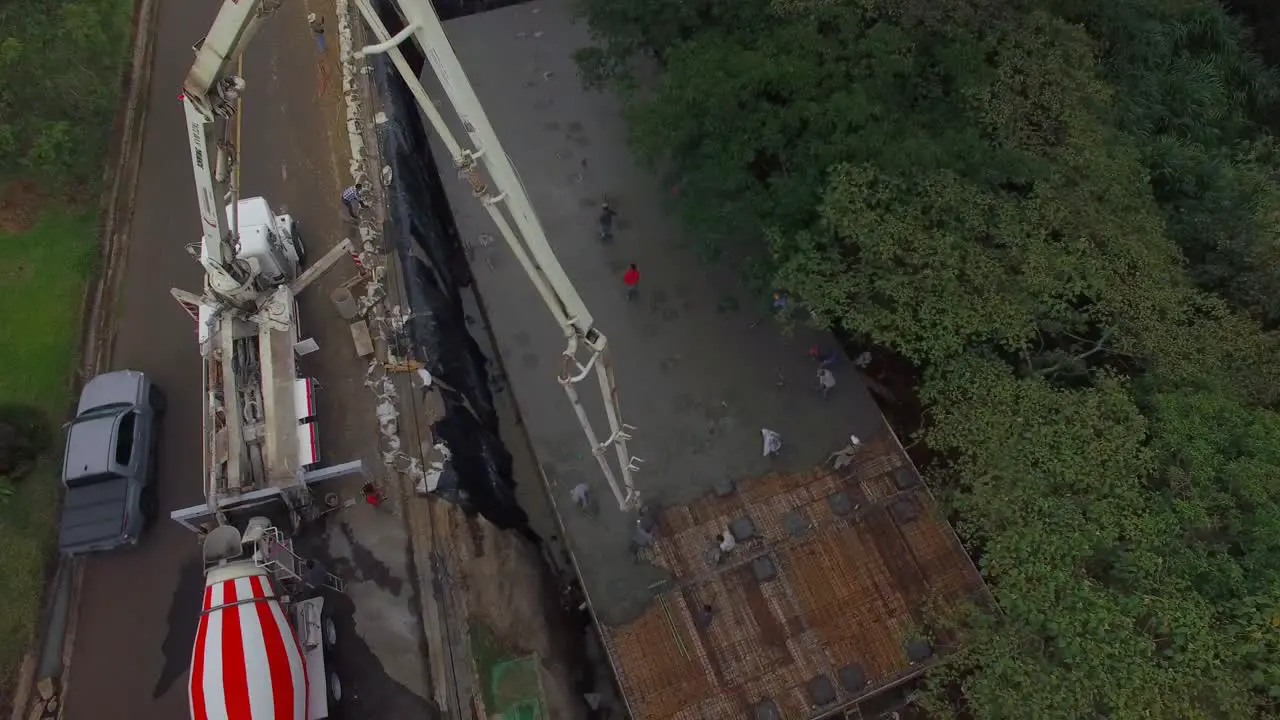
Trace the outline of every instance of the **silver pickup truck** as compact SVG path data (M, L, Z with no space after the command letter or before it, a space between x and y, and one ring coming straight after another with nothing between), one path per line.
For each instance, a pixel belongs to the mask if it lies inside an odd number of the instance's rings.
M65 491L59 540L60 550L66 554L78 554L112 549L136 544L145 528L154 520L158 510L155 480L158 420L165 410L164 394L142 372L126 370L99 375L86 384L82 390L75 419L68 424L62 474Z

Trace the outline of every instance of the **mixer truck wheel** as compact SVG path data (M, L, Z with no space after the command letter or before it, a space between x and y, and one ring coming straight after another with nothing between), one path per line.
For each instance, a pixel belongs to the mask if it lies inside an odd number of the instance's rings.
M149 387L148 396L148 401L155 415L160 416L164 415L167 408L167 399L163 391L153 384Z
M139 501L139 507L144 519L144 526L148 528L152 527L159 514L159 504L157 494L154 487L149 486L142 489Z
M330 700L335 707L341 704L343 696L343 688L336 672L330 671L328 680Z
M299 271L306 266L306 249L300 236L297 223L295 221L291 227L291 242L298 259L298 265Z
M331 617L324 617L322 627L324 644L327 648L332 649L337 645L337 632L336 625Z

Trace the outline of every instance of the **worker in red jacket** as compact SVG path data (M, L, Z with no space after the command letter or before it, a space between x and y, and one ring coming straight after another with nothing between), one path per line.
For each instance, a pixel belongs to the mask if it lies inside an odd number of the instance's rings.
M626 289L626 300L631 301L637 297L638 291L638 284L640 277L636 264L632 263L624 274L623 279L624 285Z
M362 487L362 493L367 503L374 507L379 507L383 499L383 495L380 489L372 482L366 482Z

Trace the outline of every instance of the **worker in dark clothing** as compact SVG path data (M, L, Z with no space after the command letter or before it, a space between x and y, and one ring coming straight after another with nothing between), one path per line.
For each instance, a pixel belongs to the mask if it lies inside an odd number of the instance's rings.
M602 203L599 218L599 224L600 240L605 243L613 238L614 219L617 214L607 201Z
M714 608L709 604L703 604L694 612L694 625L700 629L707 629L710 625L714 616Z
M314 560L308 559L304 565L303 580L306 585L313 589L320 589L326 586L328 582L328 573L326 568Z
M839 352L833 348L821 349L816 346L810 348L809 354L818 364L819 368L825 368L830 369L835 365L839 357Z
M772 295L771 307L775 313L782 313L786 311L789 301L789 297L787 293L783 291L775 291Z
M310 28L321 55L325 54L327 48L324 27L324 17L319 17L314 13L310 13L307 17Z

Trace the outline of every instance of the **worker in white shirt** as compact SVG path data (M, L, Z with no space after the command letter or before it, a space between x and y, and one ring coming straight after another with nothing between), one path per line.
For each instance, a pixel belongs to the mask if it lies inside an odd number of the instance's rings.
M829 368L825 367L819 367L817 371L817 378L821 394L824 399L829 396L830 391L836 386L836 378Z

